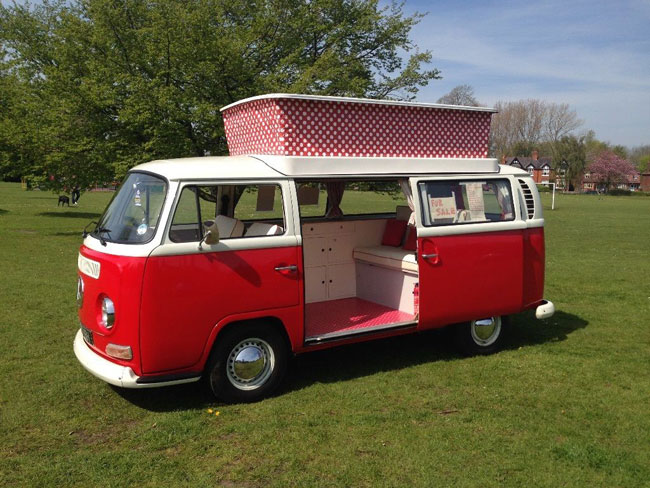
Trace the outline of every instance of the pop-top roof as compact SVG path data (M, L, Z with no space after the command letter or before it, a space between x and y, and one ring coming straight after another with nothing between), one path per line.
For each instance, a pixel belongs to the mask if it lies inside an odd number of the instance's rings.
M351 98L280 94L270 94L247 99L225 106L222 110L230 155L257 154L296 156L383 157L432 158L487 158L491 114L496 111L490 108Z
M237 106L259 100L276 99L288 99L303 100L366 104L371 104L391 106L420 107L454 110L473 111L496 113L497 109L486 107L465 106L444 104L416 102L393 100L374 99L362 98L312 95L279 93L277 94L270 94L255 96L240 100L221 108L222 112Z

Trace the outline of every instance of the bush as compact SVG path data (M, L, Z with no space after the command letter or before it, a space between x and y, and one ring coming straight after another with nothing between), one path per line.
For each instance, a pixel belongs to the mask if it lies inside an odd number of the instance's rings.
M633 193L631 191L623 189L613 189L608 192L609 195L614 196L629 196Z
M549 185L545 185L537 184L536 187L537 185L538 192L542 193L547 192L551 192L551 186Z

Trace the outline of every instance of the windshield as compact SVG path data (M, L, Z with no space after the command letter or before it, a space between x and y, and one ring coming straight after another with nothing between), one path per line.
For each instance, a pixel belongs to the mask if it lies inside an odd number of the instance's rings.
M166 184L163 179L152 175L134 172L129 174L116 194L111 201L92 234L102 242L106 241L111 242L133 244L145 243L152 239L155 233L166 192Z

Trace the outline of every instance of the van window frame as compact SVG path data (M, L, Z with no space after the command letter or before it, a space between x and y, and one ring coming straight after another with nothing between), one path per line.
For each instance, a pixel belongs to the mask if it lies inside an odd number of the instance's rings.
M292 200L290 192L284 192L283 183L292 183L292 180L283 180L279 179L269 180L247 180L237 179L235 180L194 180L180 181L169 213L168 222L165 229L164 238L165 243L169 245L183 245L200 243L203 238L204 234L201 221L200 229L201 239L189 241L176 241L171 238L170 234L173 224L175 215L184 189L188 187L217 186L232 186L273 185L277 186L281 193L283 230L281 234L268 235L245 236L231 237L219 239L228 242L259 238L280 237L289 236L287 206L292 204ZM252 219L241 222L263 222L274 219ZM198 193L195 194L198 202ZM198 213L200 213L200 204L199 207Z
M299 185L306 183L311 183L326 184L327 182L340 181L344 182L345 184L358 182L362 183L367 182L396 182L399 188L399 179L409 180L409 176L380 175L380 176L365 177L362 175L352 175L354 176L322 178L293 178L297 194ZM339 217L333 218L327 218L326 216L329 200L327 197L323 215L317 216L304 216L302 215L300 202L297 201L298 216L301 222L320 222L354 220L374 220L394 217L396 214L396 210L385 212L361 213L348 214L346 213ZM395 208L401 203L404 205L409 205L402 191L404 202L395 201ZM342 197L345 198L345 191Z
M418 203L420 207L419 215L420 225L424 228L456 228L469 225L500 224L515 222L519 219L517 208L514 203L513 184L512 180L505 175L494 176L490 175L449 175L443 178L437 177L425 178L427 177L418 177L416 181L415 189L418 195ZM437 224L426 224L425 212L429 212L428 202L423 201L421 185L434 182L446 182L450 183L473 182L481 182L483 181L487 182L496 181L506 182L509 192L509 196L512 212L512 218L501 220L471 221L443 223ZM431 215L428 220L433 221Z
M95 227L88 235L97 240L119 245L140 246L150 244L157 236L161 229L161 224L166 204L169 198L170 182L168 178L160 174L151 171L141 170L136 170L132 171L128 171L126 175L116 188L108 203L104 209ZM164 196L160 208L159 214L154 227L155 231L151 234L147 240L136 242L124 242L105 237L101 240L98 234L99 224L103 219L106 212L118 195L127 179L134 174L141 174L147 176L153 177L160 180L164 183Z

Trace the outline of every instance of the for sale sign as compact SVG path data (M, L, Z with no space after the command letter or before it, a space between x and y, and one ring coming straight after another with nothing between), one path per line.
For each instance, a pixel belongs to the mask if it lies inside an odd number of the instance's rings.
M456 204L455 197L432 197L429 202L430 206L430 211L431 215L434 220L454 218L456 214L457 210Z

